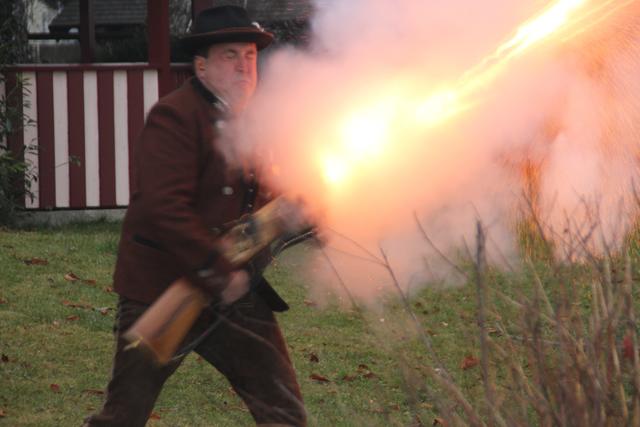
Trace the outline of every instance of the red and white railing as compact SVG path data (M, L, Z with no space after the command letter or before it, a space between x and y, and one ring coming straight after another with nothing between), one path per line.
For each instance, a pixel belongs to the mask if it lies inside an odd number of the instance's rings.
M19 97L14 101L14 105L24 105L23 113L36 124L26 127L9 138L9 148L17 152L26 147L25 158L35 179L30 181L30 191L34 198L26 197L24 206L28 209L74 209L123 207L128 204L130 189L130 164L133 144L144 123L146 114L159 97L158 69L147 64L107 64L65 65L21 65L10 68L6 75L6 87L0 86L0 97L11 90L20 75L27 83L26 98ZM191 74L186 64L176 64L171 67L171 81L177 87Z

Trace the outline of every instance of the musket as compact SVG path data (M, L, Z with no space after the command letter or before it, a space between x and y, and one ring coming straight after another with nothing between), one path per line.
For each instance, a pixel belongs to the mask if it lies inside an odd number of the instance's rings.
M124 350L138 349L146 352L157 364L164 365L168 363L202 311L211 301L211 297L203 290L195 286L186 278L182 277L171 284L166 290L122 336L128 343ZM238 268L250 261L256 254L285 234L295 232L288 221L294 209L298 209L294 203L281 196L273 200L251 215L246 215L223 236L228 244L223 247L223 254L233 268Z

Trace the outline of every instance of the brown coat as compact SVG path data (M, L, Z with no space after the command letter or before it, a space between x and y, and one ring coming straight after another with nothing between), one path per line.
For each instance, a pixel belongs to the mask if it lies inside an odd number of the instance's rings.
M177 277L186 276L196 285L205 286L195 274L197 270L213 266L219 270L227 270L228 266L215 251L215 229L241 216L245 197L249 187L250 174L230 167L215 146L220 143L218 124L224 119L224 113L215 97L197 79L192 78L181 87L160 100L150 111L143 130L134 148L132 170L132 190L130 203L124 222L114 277L114 288L120 295L145 303L152 303ZM256 201L257 208L265 202L266 198L263 193Z

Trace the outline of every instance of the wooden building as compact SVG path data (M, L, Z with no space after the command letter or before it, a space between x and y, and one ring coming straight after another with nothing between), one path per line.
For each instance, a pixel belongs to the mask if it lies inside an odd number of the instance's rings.
M169 0L77 0L68 2L66 7L76 6L77 15L68 9L54 19L50 28L57 34L68 34L71 28L77 27L84 61L77 64L23 64L10 67L6 75L6 87L0 86L0 97L12 88L19 77L26 79L29 88L24 95L13 100L16 106L24 106L24 113L34 124L13 135L8 142L9 148L19 154L26 146L25 157L37 179L32 181L30 190L34 197L25 199L25 207L30 210L117 208L126 207L129 201L132 146L144 123L145 115L157 100L183 82L190 74L190 64L171 64L170 59ZM105 19L107 10L122 23L127 20L137 26L143 14L149 36L147 63L101 64L92 62L96 36L100 32L126 32L126 26L114 26ZM303 32L311 12L309 0L246 0L246 6L251 16L276 32L281 28L296 28ZM194 0L191 7L194 14L203 8L234 1ZM245 5L243 0L234 3Z

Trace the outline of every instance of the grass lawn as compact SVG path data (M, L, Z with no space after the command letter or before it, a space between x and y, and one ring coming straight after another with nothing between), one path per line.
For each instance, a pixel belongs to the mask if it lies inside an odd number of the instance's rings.
M111 278L119 236L119 223L94 223L35 230L0 230L0 426L79 426L83 418L100 407L111 364L112 334L116 296L111 289ZM341 309L336 305L320 308L311 301L303 277L295 267L310 249L303 246L289 251L268 270L268 277L291 306L291 310L279 316L300 381L311 424L316 426L427 425L438 424L440 415L436 409L429 367L438 366L418 335L412 332L411 320L398 302L391 302L380 313ZM483 406L485 400L481 371L478 361L480 350L476 319L476 287L469 285L443 291L425 290L410 300L412 309L452 380L474 406ZM248 412L220 374L194 355L190 356L165 386L148 425L155 426L232 426L253 425ZM508 280L498 274L491 277L491 282L505 292L520 286L526 288L533 278L524 275ZM507 304L496 304L487 321L492 325L503 322L505 316L519 317L518 310ZM503 362L497 357L491 360L495 381L506 378L508 369L501 367ZM508 387L498 394L502 402L509 399ZM492 326L489 330L495 341L503 339Z
M28 231L0 230L0 351L2 358L0 365L0 424L15 426L78 426L83 418L99 407L109 375L116 296L111 289L111 278L119 236L119 223L98 223ZM398 361L393 352L395 344L388 341L384 332L371 333L375 320L366 323L358 312L331 307L319 308L310 301L302 278L293 267L308 249L301 247L291 251L268 270L268 276L292 307L290 311L279 316L300 381L312 425L405 425L411 422L413 411L409 408ZM191 355L164 388L149 425L158 426L222 426L251 425L251 419L241 402L231 391L224 378L206 363ZM428 330L435 334L434 341L455 373L467 353L474 353L474 341L469 339L473 328L473 293L463 290L423 295L414 301ZM414 349L412 364L420 365L424 349L406 333L396 344ZM468 387L478 386L480 379L478 371L464 371L463 382ZM417 404L428 411L432 405L426 400Z

